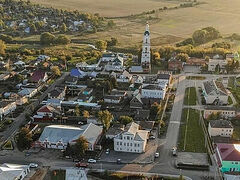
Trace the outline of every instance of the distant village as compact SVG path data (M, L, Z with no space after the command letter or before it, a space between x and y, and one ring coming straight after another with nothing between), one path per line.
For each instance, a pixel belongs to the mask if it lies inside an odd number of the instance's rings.
M239 58L238 53L230 53L225 56L217 54L208 54L208 58L188 57L185 62L179 59L173 54L169 60L160 60L167 62L167 68L159 70L153 73L153 67L151 58L150 31L147 23L143 36L141 57L132 56L134 64L126 68L125 63L130 58L128 54L105 51L95 64L88 64L84 62L77 63L70 71L66 71L65 65L52 63L50 56L43 54L31 61L27 62L22 61L21 56L10 62L4 59L0 60L0 93L0 117L1 121L0 130L4 141L0 142L2 149L13 148L17 143L10 137L19 133L11 131L8 138L3 135L10 129L15 126L17 121L21 121L20 130L25 127L33 137L27 146L20 148L36 151L36 149L56 149L63 150L65 159L74 158L67 150L81 137L85 138L87 143L86 156L88 163L106 162L129 163L118 152L141 154L135 163L143 162L152 164L159 156L157 139L167 133L167 126L171 123L170 118L179 87L174 84L178 81L176 76L183 74L192 81L202 80L200 86L196 89L197 97L208 136L211 143L210 147L214 147L215 157L222 173L239 172L240 155L234 143L240 140L233 137L234 128L239 126L233 123L240 118L239 106L233 106L239 101L237 93L234 97L229 84L230 78L233 84L233 88L239 86L239 76L229 77L226 67L229 62ZM86 28L92 28L94 22L89 21L86 15L59 11L51 9L45 10L38 6L32 6L34 14L30 17L23 17L17 20L11 15L14 7L14 14L26 12L25 7L28 3L20 1L19 2L5 1L2 5L2 14L8 15L12 18L4 22L4 27L16 27L26 33L30 32L28 21L43 22L43 31L50 28L58 28L63 22L73 31L78 31L82 24L86 23ZM202 79L201 73L205 73L211 76L220 76L216 79ZM7 3L14 3L11 8L5 9ZM45 18L39 19L38 13L44 13ZM233 67L235 73L239 72L238 65ZM203 170L211 165L207 163L202 165ZM1 167L11 170L12 166L6 165ZM53 21L50 17L59 18L59 22ZM185 168L184 164L179 163L180 168ZM193 163L193 169L198 166ZM99 17L94 16L97 22ZM188 107L194 105L184 104ZM178 150L174 146L173 151ZM80 164L75 166L85 166Z

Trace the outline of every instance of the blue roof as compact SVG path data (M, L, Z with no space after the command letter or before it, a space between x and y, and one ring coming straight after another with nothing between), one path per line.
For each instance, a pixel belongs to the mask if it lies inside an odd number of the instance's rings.
M70 75L71 76L75 77L79 77L84 76L83 72L76 68L74 69L72 69Z

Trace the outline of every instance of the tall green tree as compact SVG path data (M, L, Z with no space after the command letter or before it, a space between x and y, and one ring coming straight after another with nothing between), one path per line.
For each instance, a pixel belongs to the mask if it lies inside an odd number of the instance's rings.
M106 50L107 46L107 42L103 40L98 40L95 45L97 49L101 50L102 51Z
M98 117L99 123L100 121L103 125L105 131L109 129L111 121L113 120L113 115L107 110L103 110L105 111L99 111L98 113Z
M66 33L67 31L67 27L65 23L63 23L60 27L60 32L62 33Z
M128 116L120 116L120 119L119 119L122 124L127 125L127 124L132 122L133 120L133 118Z
M52 34L48 32L45 32L41 34L40 39L40 43L43 45L49 45L54 43L55 41L55 36Z
M81 136L76 140L76 142L73 146L73 148L72 146L74 156L76 156L78 158L83 158L85 154L87 149L88 149L88 143L85 137Z
M32 139L32 133L29 132L31 131L27 128L23 127L19 132L17 139L17 144L20 150L22 150L27 149L31 147Z

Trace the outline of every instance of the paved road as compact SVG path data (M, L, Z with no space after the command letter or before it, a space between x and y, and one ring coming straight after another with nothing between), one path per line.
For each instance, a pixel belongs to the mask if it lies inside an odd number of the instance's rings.
M17 117L14 120L10 127L0 134L4 135L2 136L0 145L1 147L3 143L14 135L18 130L20 126L24 123L25 117L26 114L30 114L32 113L32 109L36 108L40 103L41 102L45 99L48 93L49 92L54 89L55 86L60 84L62 83L64 79L69 73L63 73L61 77L58 79L50 86L48 88L39 98L38 100L34 102L27 106L23 112Z

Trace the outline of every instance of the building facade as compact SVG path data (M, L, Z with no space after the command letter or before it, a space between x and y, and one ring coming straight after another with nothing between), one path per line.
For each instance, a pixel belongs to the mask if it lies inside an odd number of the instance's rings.
M224 137L232 137L233 131L233 127L230 121L224 120L212 120L209 122L208 131L210 136L213 137L217 136Z
M145 152L149 131L139 129L139 125L133 122L128 124L127 124L123 131L117 135L114 139L114 150L117 151L124 152L141 153Z

